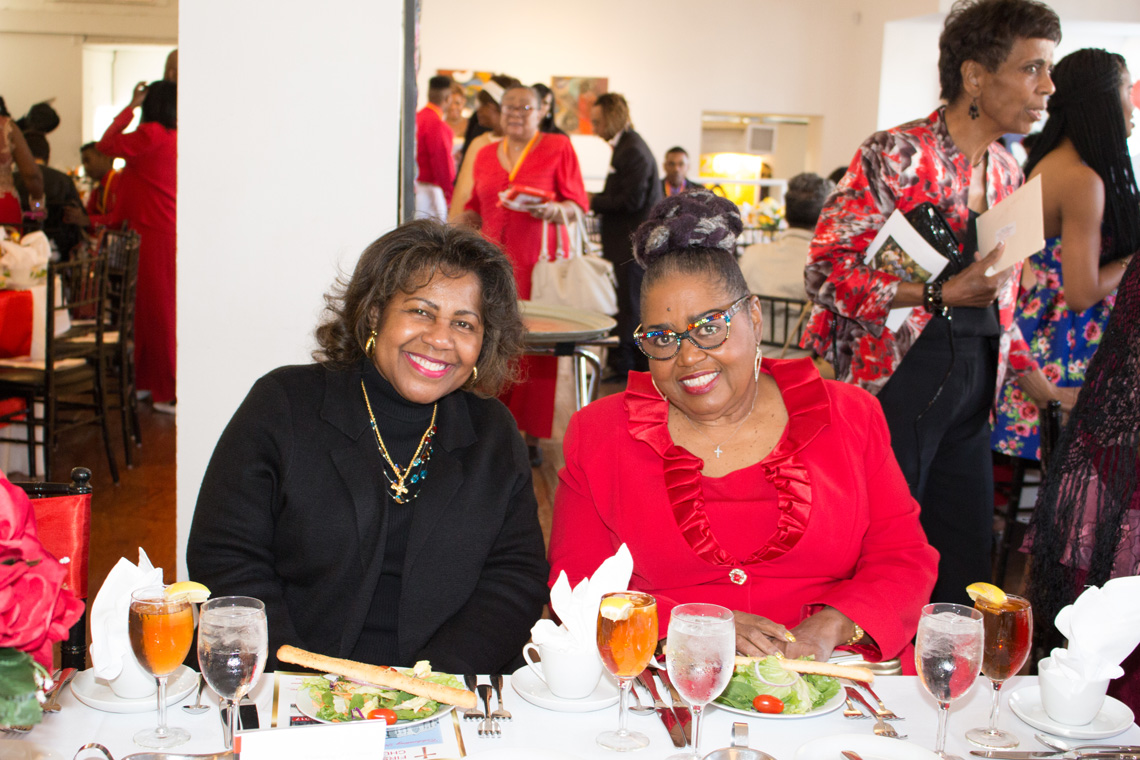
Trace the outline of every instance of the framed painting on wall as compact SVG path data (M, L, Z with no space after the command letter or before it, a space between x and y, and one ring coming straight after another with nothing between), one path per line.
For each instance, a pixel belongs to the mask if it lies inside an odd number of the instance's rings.
M608 91L608 77L588 77L554 76L551 87L555 100L555 124L568 134L593 134L590 119L590 110L598 96Z
M484 83L490 80L493 74L489 71L482 71L447 69L437 69L437 74L449 77L463 87L467 101L464 108L465 113L473 113L478 107L476 100L477 93L482 89Z

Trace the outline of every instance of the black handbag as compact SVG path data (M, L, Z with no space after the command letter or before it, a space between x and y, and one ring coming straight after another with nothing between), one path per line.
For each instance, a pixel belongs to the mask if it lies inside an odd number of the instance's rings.
M942 282L967 267L959 248L959 241L937 208L931 202L925 202L905 214L905 218L924 240L950 261L935 281Z

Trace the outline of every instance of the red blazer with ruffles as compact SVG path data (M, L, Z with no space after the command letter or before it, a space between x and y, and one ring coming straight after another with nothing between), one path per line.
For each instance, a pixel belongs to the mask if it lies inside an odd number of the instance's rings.
M550 548L551 584L564 569L572 585L591 573L624 542L629 546L635 565L629 588L656 595L662 637L673 605L688 602L707 602L767 617L790 628L825 605L835 607L863 627L877 645L852 647L870 661L896 657L915 635L922 606L927 603L936 577L938 554L928 543L919 522L919 506L911 496L890 447L888 430L878 403L869 393L851 385L821 379L810 360L763 360L762 370L777 381L790 419L775 450L747 471L770 482L777 495L775 529L766 539L758 532L756 550L748 557L735 557L720 546L704 508L702 460L672 442L667 429L668 405L653 386L648 373L630 373L627 391L594 402L573 416L564 441L565 463L556 495Z

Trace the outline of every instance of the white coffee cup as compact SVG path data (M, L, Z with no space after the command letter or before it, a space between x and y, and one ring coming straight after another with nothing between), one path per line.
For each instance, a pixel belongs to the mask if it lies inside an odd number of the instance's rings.
M596 650L563 651L545 644L539 645L528 643L523 650L523 656L529 668L547 685L554 696L566 699L579 699L589 696L597 686L602 673L602 664ZM531 648L538 651L541 663L532 659Z
M138 663L133 654L128 652L121 656L122 668L119 675L108 681L109 686L114 694L123 699L138 699L153 696L157 690L157 685L155 677L145 671Z
M1055 665L1051 657L1047 657L1038 662L1039 681L1042 703L1046 713L1053 720L1063 724L1077 726L1088 724L1098 715L1105 701L1107 689L1111 679L1105 679L1093 681L1069 678L1061 668Z

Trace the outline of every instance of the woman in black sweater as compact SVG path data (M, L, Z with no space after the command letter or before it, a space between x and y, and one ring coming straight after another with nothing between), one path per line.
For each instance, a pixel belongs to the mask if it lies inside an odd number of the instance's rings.
M523 331L510 264L498 249L476 233L419 220L391 231L364 251L349 282L328 298L328 319L317 329L317 364L279 368L258 381L225 430L204 476L186 553L190 577L209 586L214 595L248 595L264 600L269 620L270 670L278 647L287 643L319 653L384 665L407 666L426 658L441 672L495 673L513 666L547 598L547 565L525 447L506 408L492 396L510 379L512 360L521 350Z

